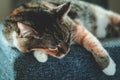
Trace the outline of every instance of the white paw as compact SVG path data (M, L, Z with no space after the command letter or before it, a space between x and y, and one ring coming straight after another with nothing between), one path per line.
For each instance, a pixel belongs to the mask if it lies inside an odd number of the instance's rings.
M103 72L107 75L111 76L115 74L116 70L116 65L114 61L110 58L110 61L108 67L103 70Z
M96 36L99 38L105 38L106 34L106 33L105 29L101 29L100 31L99 27L97 30L99 31L96 31Z
M43 63L47 61L48 59L48 55L40 51L35 51L33 55L34 55L34 56L37 60L38 61Z

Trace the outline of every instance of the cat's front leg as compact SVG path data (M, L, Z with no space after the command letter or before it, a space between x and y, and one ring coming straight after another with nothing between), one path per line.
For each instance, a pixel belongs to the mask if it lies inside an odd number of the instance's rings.
M99 66L100 66L103 72L107 75L114 75L116 71L116 64L115 63L109 55L107 51L104 49L100 43L96 38L97 37L95 37L89 32L87 31L89 30L84 29L86 28L75 23L74 26L74 32L72 37L74 41L84 46L87 50L91 52Z
M38 61L43 63L47 61L48 59L48 55L43 52L39 51L34 51L33 56L34 54L34 56L37 60Z

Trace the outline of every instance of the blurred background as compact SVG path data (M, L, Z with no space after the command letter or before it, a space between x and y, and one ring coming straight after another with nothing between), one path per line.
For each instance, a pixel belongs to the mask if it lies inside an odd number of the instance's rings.
M0 22L2 22L7 15L10 14L11 11L18 6L23 3L29 2L31 0L0 0ZM86 1L94 3L99 5L103 7L114 11L120 13L120 0L84 0L82 1Z

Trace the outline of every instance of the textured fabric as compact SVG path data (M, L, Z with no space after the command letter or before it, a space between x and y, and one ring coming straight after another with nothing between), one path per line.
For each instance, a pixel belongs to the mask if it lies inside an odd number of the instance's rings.
M15 49L12 49L6 46L5 43L6 43L3 38L1 38L0 41L0 80L14 80L14 78L17 80L120 80L120 75L119 77L120 71L120 48L119 43L120 45L120 39L117 39L108 41L104 41L103 44L106 49L110 54L110 55L116 63L117 65L117 71L115 75L111 77L106 75L102 72L97 64L94 59L92 55L85 49L82 46L76 45L71 46L71 50L69 54L67 55L62 59L60 59L60 60L53 57L49 57L48 61L45 63L41 63L37 61L36 60L31 54L26 54L24 55L20 54L20 52ZM2 37L1 31L1 26L0 29L0 37Z

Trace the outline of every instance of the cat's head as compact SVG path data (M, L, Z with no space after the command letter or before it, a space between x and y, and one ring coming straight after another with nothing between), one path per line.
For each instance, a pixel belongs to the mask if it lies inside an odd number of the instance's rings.
M12 33L13 39L13 43L17 49L18 48L21 52L28 52L38 50L42 51L53 56L60 57L67 53L68 53L70 45L71 29L71 23L70 23L67 15L70 9L70 2L63 4L57 7L49 8L43 7L42 9L39 5L39 7L27 7L26 9L12 14L16 14L15 15L11 15L7 21L9 22L9 24L14 24L14 26L13 25L11 26L16 28L13 29L16 30Z

